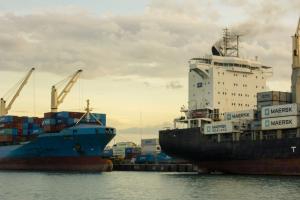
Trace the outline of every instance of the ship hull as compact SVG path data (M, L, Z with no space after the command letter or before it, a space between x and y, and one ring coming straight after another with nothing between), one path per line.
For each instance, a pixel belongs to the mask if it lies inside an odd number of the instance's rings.
M106 127L84 126L76 126L76 127L65 129L63 131L56 133L42 133L32 140L20 144L0 146L0 170L36 170L59 171L71 171L94 172L112 171L112 161L102 158L102 153L107 144L111 141L115 134L114 132L109 132Z
M110 160L102 158L98 156L96 157L56 157L34 158L8 158L0 160L0 170L18 170L39 171L67 171L90 172L107 172L112 171L113 166Z
M282 175L300 175L300 138L293 138L266 140L260 140L254 141L251 139L240 141L228 141L218 142L206 135L202 134L200 128L192 128L188 129L163 130L159 132L159 139L162 150L171 156L185 159L190 161L197 165L202 172L219 172L237 174L259 174Z

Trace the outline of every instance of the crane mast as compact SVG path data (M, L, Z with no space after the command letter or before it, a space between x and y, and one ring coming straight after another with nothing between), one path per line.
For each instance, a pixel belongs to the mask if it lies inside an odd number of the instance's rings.
M6 107L6 101L3 96L0 100L0 116L3 116L8 114L8 112L11 108L13 104L17 98L20 94L22 90L28 81L31 75L35 69L36 68L32 68L27 74L23 80L21 82L16 92L13 97L10 101Z
M57 112L58 108L58 107L64 100L66 96L70 91L78 79L82 71L83 70L77 70L71 77L71 78L61 92L58 94L56 87L56 85L54 85L52 86L51 95L51 112Z

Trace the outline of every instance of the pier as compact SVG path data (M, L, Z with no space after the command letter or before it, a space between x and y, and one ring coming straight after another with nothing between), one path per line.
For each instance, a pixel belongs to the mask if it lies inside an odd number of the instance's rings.
M197 166L190 164L115 164L113 167L113 171L147 171L166 172L198 172L198 170Z

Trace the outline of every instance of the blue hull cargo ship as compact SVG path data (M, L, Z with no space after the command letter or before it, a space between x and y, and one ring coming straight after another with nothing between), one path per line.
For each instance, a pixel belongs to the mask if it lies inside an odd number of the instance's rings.
M106 114L89 114L70 112L60 112L52 113L45 113L45 119L23 117L7 116L0 117L0 170L20 170L75 171L95 172L100 171L112 171L112 161L102 158L102 152L106 146L116 134L114 128L106 127ZM94 116L89 117L88 115Z
M65 98L81 74L82 70L78 70L68 78L52 86L51 95L51 112L45 113L44 118L30 117L20 117L7 115L17 97L18 97L21 91L28 81L35 68L32 68L20 82L18 87L13 87L16 91L12 98L8 101L7 96L0 98L0 170L32 170L75 171L112 171L112 161L102 158L102 153L105 147L115 135L115 129L106 126L106 114L90 113L89 100L87 100L87 104L86 113L78 112L58 112L58 106L63 103ZM57 88L60 87L65 80L67 83L59 93Z

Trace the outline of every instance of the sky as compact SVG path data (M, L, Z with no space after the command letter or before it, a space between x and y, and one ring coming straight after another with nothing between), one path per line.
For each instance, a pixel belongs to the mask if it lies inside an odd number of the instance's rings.
M27 72L31 67L35 67L36 71L14 104L9 114L16 115L34 115L41 116L50 110L50 97L51 87L79 69L83 69L83 74L58 110L80 111L84 108L86 99L90 99L93 111L107 114L109 125L117 128L118 135L114 141L133 141L139 143L140 138L158 137L158 130L172 125L173 119L178 116L180 107L187 104L188 59L210 54L210 48L222 35L222 30L227 27L241 34L241 57L254 59L257 55L260 62L273 67L273 76L268 82L268 89L290 91L291 61L291 37L295 32L300 14L300 0L221 0L204 1L200 0L85 0L54 0L50 1L30 0L0 0L0 96L4 96Z

